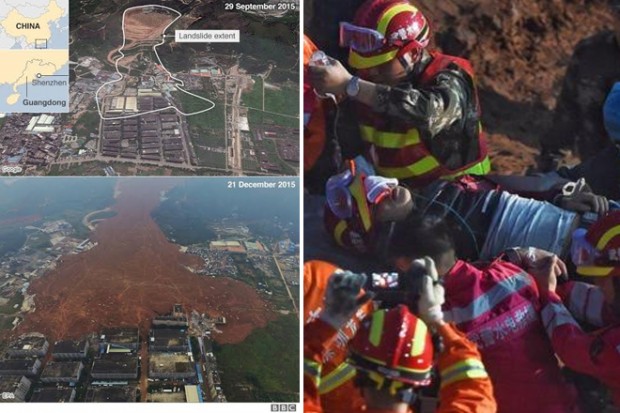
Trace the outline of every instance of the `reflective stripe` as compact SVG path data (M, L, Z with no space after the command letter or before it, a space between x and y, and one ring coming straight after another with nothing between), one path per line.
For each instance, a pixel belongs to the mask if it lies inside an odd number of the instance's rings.
M475 298L470 304L465 307L456 307L444 312L444 315L447 320L458 324L472 321L491 310L504 300L514 294L521 289L534 283L532 279L526 272L522 272L500 281L485 293Z
M377 170L381 175L396 178L403 179L421 176L428 173L440 166L439 160L430 155L406 167L382 167L378 166ZM478 175L486 175L490 170L490 162L488 156L485 159L467 169L451 175L443 175L442 179L450 179L467 174Z
M384 36L386 35L386 32L390 22L398 14L407 11L414 13L418 13L418 9L412 5L408 4L400 4L389 9L382 15L380 19L376 30Z
M396 50L389 51L383 54L367 57L361 55L352 50L349 53L349 59L348 61L350 66L356 69L367 69L373 67L375 67L392 60L398 55L399 49L394 49Z
M304 359L304 375L312 379L314 383L318 386L321 380L320 375L322 367L321 364L308 359Z
M358 212L362 222L365 231L369 231L372 225L370 208L366 200L365 190L361 179L359 175L354 178L354 179L349 188L351 194L355 200L358 208Z
M443 387L458 381L466 379L487 378L488 375L482 362L478 359L470 358L472 359L466 359L455 364L445 369L440 372L441 380L441 387Z
M370 343L376 347L378 347L381 341L384 323L385 311L379 311L374 314L372 318L372 322L369 335L369 339Z
M344 242L343 244L342 238L343 234L347 227L346 221L342 220L340 220L336 226L334 230L334 238L339 245L344 247Z
M588 276L608 276L614 269L614 267L587 266L577 266L577 273L581 275Z
M487 155L483 160L476 164L462 171L452 175L444 176L441 178L450 180L463 175L484 175L488 174L491 170L491 164L490 159Z
M423 354L425 349L426 341L426 336L428 333L428 328L426 324L419 319L416 323L415 330L413 336L410 355L414 357Z
M555 329L563 325L569 324L579 327L577 323L565 307L559 303L550 303L542 310L541 314L542 320L549 338L552 338L553 332Z
M606 247L605 246L609 243L611 239L618 235L620 235L620 225L618 225L613 227L604 233L597 243L597 249L602 250Z
M343 362L334 370L325 376L321 377L321 382L319 388L319 393L322 394L328 393L350 380L356 375L356 371L354 367L347 363Z
M420 138L418 129L416 128L411 129L404 133L384 132L379 131L370 126L365 125L361 125L360 128L362 139L365 141L382 148L397 149L407 146L418 144L420 143Z
M408 166L402 167L385 167L377 166L377 171L379 175L401 179L422 176L439 167L440 165L436 158L432 156L427 156Z
M589 323L599 327L602 327L604 323L602 317L603 309L605 298L603 292L599 289L593 286L589 291L589 295L588 300L586 307L586 321Z
M602 316L605 299L603 292L597 287L581 282L575 282L571 290L567 307L570 311L577 319L585 321L596 326L603 327L603 321Z

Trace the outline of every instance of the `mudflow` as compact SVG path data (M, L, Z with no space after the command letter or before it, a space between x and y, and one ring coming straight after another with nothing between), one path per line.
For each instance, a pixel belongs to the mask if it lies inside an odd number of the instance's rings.
M77 338L105 327L122 326L139 326L144 338L154 315L170 313L174 304L182 303L188 311L194 310L214 316L224 316L228 321L221 334L215 333L214 338L221 343L235 343L244 340L255 328L264 326L277 315L254 289L243 283L225 278L214 278L196 275L185 267L198 268L201 262L199 258L181 253L178 246L168 241L149 213L160 203L160 192L173 186L173 180L134 179L120 182L117 188L120 192L113 208L117 215L100 223L90 238L99 245L84 253L64 257L55 270L35 280L27 293L35 295L36 312L27 314L17 333L36 331L46 334L50 340Z

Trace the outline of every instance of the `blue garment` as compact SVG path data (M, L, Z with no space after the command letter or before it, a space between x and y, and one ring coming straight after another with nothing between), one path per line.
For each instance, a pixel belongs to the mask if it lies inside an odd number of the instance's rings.
M616 82L607 97L603 110L605 127L611 139L620 144L620 82Z

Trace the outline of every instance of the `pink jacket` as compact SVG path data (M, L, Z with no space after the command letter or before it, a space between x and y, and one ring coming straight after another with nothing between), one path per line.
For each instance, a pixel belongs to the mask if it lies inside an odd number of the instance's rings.
M446 301L444 308L447 320L453 322L479 347L483 361L492 380L500 413L558 413L579 412L576 389L564 380L541 320L540 313L542 306L538 290L533 278L519 267L507 262L497 260L489 264L475 265L459 260L444 278Z
M542 316L548 335L552 341L553 348L565 364L576 371L594 376L609 388L616 406L620 407L620 324L612 325L592 333L585 333L577 323L565 306L559 296L551 292L543 298L546 304L542 311ZM582 307L593 316L602 309L596 301L591 301L591 306ZM589 291L596 291L594 286Z

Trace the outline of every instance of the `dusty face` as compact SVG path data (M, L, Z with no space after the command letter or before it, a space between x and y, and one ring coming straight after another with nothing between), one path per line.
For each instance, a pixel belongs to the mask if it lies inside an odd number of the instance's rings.
M378 222L391 222L396 221L396 222L404 220L409 214L413 208L413 202L411 194L405 187L397 186L392 192L390 197L386 198L378 205L376 213L376 218Z
M374 83L392 86L397 84L407 76L407 72L399 60L400 59L393 59L393 60L378 66L372 68L360 70L359 73L359 77L363 79Z

